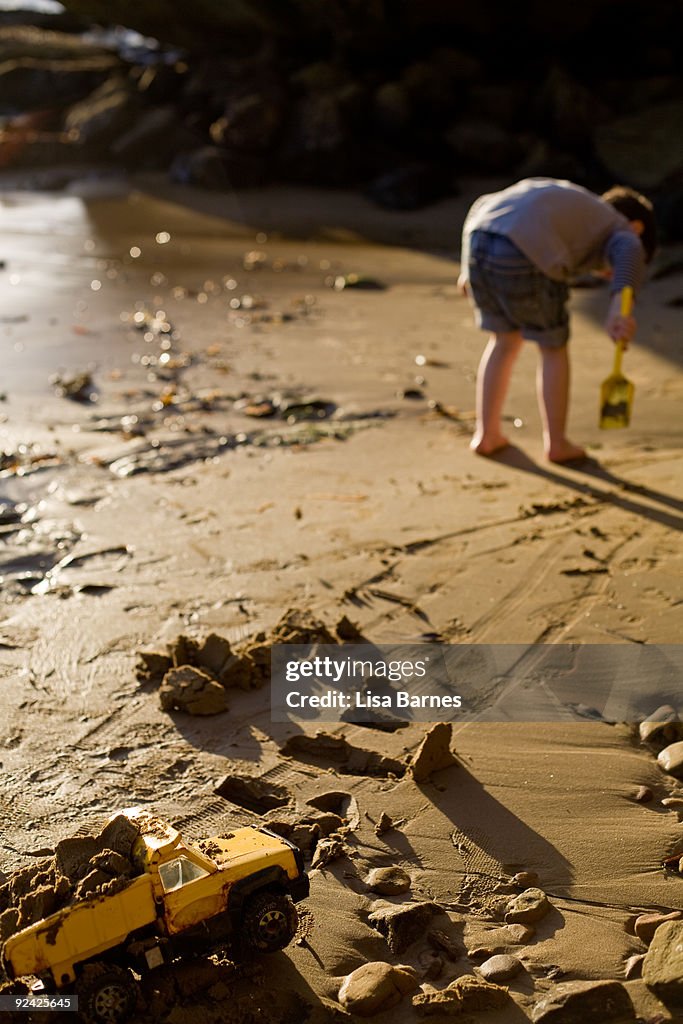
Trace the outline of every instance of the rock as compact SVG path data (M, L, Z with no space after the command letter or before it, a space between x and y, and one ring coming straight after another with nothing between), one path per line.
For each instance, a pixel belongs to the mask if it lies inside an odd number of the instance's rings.
M373 904L368 920L371 926L384 935L391 951L395 954L401 954L414 942L423 937L433 916L441 914L441 908L430 902L395 905L378 901Z
M679 130L683 119L683 100L677 99L617 119L601 126L596 130L594 138L596 152L608 170L616 179L644 189L654 189L673 179L683 171L683 133Z
M509 997L507 989L471 974L461 976L449 985L447 991L456 993L460 998L463 1013L499 1009L508 1005Z
M382 867L373 869L368 876L366 883L371 891L388 896L398 895L409 890L411 885L411 879L407 872L398 866Z
M347 848L341 837L332 835L321 840L317 843L311 862L311 870L322 868L334 860L347 855Z
M531 871L521 871L514 875L511 880L514 884L526 888L536 886L539 880L538 873Z
M598 981L572 981L559 984L538 1002L534 1007L531 1020L536 1024L603 1024L608 1020L635 1021L635 1012L628 994L622 983L610 980Z
M193 185L212 190L230 189L232 183L227 155L218 146L204 146L197 149L181 152L173 159L169 171L171 181L186 185Z
M376 178L367 186L366 195L380 207L393 210L415 210L423 208L457 192L452 178L447 169L441 165L422 162L416 162L389 171Z
M683 741L678 741L664 748L658 755L657 760L661 768L666 772L674 777L683 779Z
M227 710L228 705L225 689L204 672L189 665L185 665L169 670L164 677L159 692L160 703L163 710L185 712L192 715L202 716L218 714Z
M52 109L75 102L101 84L112 72L121 67L118 57L101 47L88 43L82 37L55 31L44 31L28 26L0 28L0 90L2 113Z
M449 959L454 962L458 960L462 955L462 950L458 942L441 929L432 928L427 935L427 942L435 949L444 952Z
M639 724L639 735L642 742L658 744L664 746L680 739L683 733L683 723L679 722L676 710L670 705L662 705Z
M642 978L662 998L678 1004L683 1003L683 921L666 921L656 930L649 949L643 962Z
M550 905L543 891L537 888L530 888L514 897L507 902L505 910L505 923L520 923L525 924L534 923L546 916L550 909Z
M608 117L610 110L596 97L595 90L591 90L572 77L561 66L557 65L550 70L537 95L536 106L539 119L546 131L550 133L553 139L564 146L575 147L584 147L590 143L594 126Z
M113 140L110 147L112 154L127 165L133 164L137 168L165 169L170 166L176 154L183 151L190 151L201 143L201 137L178 121L178 112L173 106L165 105L139 111L134 121Z
M442 770L458 763L457 759L450 749L452 734L452 723L440 722L432 726L423 739L412 760L410 767L410 773L416 782L423 782L428 780L433 772Z
M378 820L375 825L374 830L376 835L380 836L393 829L394 827L393 820L386 812L382 811Z
M413 997L412 1004L418 1015L423 1016L459 1016L462 1012L463 1002L460 994L449 987L445 989L425 992Z
M530 942L535 935L535 929L529 925L525 925L518 923L506 925L503 931L508 934L511 942L517 944L525 944Z
M650 803L654 798L654 793L650 787L641 784L633 794L633 801L640 803Z
M667 921L674 921L683 919L683 911L675 910L667 914L663 913L658 913L642 914L636 919L634 927L635 934L646 944L650 944L658 927Z
M69 109L64 122L66 130L72 133L81 143L89 146L106 148L113 139L133 124L139 107L139 99L132 90L129 81L122 76L114 76L106 81L87 97L74 105Z
M624 966L624 972L626 980L630 980L642 977L642 966L646 954L637 954L628 958Z
M476 118L466 118L451 126L445 133L445 139L457 158L472 169L488 172L504 171L520 159L523 154L516 137L497 124Z
M412 967L400 965L394 966L380 962L370 962L359 967L345 978L339 990L338 1000L345 1009L358 1016L369 1017L389 1009L398 1004L406 994L415 990L419 984L417 973Z
M504 982L509 980L516 976L521 970L523 965L517 957L510 955L500 954L502 955L495 955L484 961L479 968L479 972L484 979L495 983Z

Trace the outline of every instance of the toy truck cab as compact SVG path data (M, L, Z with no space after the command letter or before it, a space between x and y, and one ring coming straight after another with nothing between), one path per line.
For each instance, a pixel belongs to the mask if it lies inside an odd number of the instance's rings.
M88 895L6 939L1 953L8 978L39 977L50 990L75 990L79 997L79 1013L94 1024L118 1024L128 1019L136 1000L135 983L131 968L140 974L191 951L229 943L243 951L272 952L284 948L295 936L298 920L294 904L308 895L308 882L301 853L295 846L266 828L249 826L195 843L186 842L177 829L139 808L122 812L137 829L130 857L138 873L116 893Z

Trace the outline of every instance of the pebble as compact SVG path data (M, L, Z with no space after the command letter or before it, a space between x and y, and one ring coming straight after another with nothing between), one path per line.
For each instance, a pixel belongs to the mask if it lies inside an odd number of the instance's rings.
M683 1000L683 921L666 921L657 929L643 963L643 981L661 997L676 1002Z
M513 978L519 973L523 966L521 962L517 957L510 955L503 954L493 956L480 965L479 972L484 979L496 983L505 982Z
M366 883L371 891L388 896L398 895L409 890L411 883L410 875L403 869L397 866L374 868L366 878Z
M636 919L634 927L635 934L646 944L650 944L657 929L661 925L667 921L675 921L683 919L683 911L674 910L667 914L659 913L642 914Z
M622 1022L635 1020L635 1012L629 995L621 982L614 980L602 980L598 981L572 981L559 984L540 1000L534 1007L531 1018L534 1024L566 1024L570 1021L579 1021L583 1024L603 1024L607 1021L618 1020Z
M534 923L542 919L550 911L550 905L544 892L540 889L531 887L507 902L505 910L505 923Z
M644 785L640 785L633 795L633 801L641 803L650 803L654 798L654 794L651 788Z
M345 1009L358 1016L369 1017L396 1006L406 994L418 988L419 984L417 973L412 967L403 965L394 966L383 962L371 962L363 965L346 976L339 990L338 1000Z
M525 944L531 941L535 935L535 929L531 926L518 923L506 925L504 929L510 936L510 941L516 944Z
M683 723L678 722L678 716L676 710L670 705L663 705L658 708L639 725L639 734L641 741L646 743L671 742L679 738Z
M661 768L669 774L677 778L683 778L683 741L678 741L664 748L658 755L657 760Z

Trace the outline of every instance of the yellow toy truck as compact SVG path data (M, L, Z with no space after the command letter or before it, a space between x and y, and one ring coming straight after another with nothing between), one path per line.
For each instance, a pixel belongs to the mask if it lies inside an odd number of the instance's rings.
M295 935L298 919L294 904L308 896L309 884L299 849L267 828L250 826L196 843L185 842L175 828L138 807L122 812L138 830L130 858L138 874L112 894L96 894L77 901L7 938L2 949L3 968L9 979L33 977L43 982L43 992L76 993L80 1016L93 1024L122 1024L130 1018L137 999L135 971L138 976L185 953L236 942L241 949L267 953L283 949Z

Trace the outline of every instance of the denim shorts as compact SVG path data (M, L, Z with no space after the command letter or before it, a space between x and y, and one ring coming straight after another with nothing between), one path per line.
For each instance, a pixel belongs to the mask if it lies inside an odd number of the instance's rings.
M474 231L470 237L469 290L474 306L475 319L478 326L493 333L520 331L525 338L536 341L543 347L560 348L566 344L569 336L569 320L567 310L569 290L565 283L556 281L544 274L506 237L487 231Z

